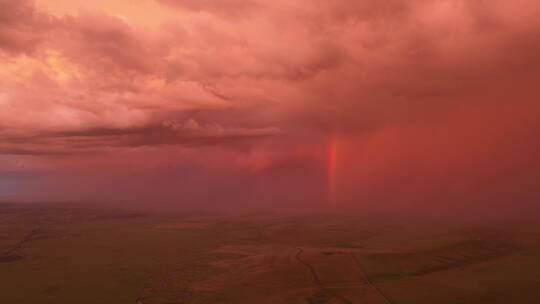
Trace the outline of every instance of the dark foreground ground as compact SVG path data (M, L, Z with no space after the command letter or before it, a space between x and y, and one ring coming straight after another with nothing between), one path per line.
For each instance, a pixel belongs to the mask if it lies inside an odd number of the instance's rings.
M482 225L447 219L414 220L352 215L273 215L265 214L242 216L163 215L54 207L19 207L12 205L0 205L0 303L152 304L207 303L374 303L460 303L540 303L540 234L534 226L511 227L505 224Z

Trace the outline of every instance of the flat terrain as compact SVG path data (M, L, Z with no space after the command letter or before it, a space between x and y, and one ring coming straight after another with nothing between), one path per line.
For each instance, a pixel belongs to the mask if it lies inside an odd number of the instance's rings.
M186 215L176 214L161 215L122 211L106 211L49 206L36 207L8 205L0 205L0 303L154 304L207 303L303 303L307 304L342 303L404 304L435 303L538 303L540 296L540 229L529 227L519 229L501 225L482 225L444 219L397 219L356 215L293 215L263 214L239 216Z

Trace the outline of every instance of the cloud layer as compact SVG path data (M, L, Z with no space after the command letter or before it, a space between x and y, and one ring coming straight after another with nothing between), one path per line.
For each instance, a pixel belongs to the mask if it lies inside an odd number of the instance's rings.
M106 159L124 156L130 159L154 158L157 162L149 169L140 169L140 175L169 176L168 167L196 167L192 176L204 176L199 188L216 187L220 178L237 179L236 195L249 186L250 180L238 177L248 171L265 177L267 192L273 190L275 168L286 168L281 174L297 172L308 183L296 190L311 198L317 195L309 189L327 187L325 165L330 138L338 138L340 200L355 205L368 205L372 200L412 202L449 198L446 207L458 201L490 200L489 189L506 180L505 202L536 200L540 195L522 185L538 177L532 160L537 156L540 108L536 86L540 75L540 4L532 0L502 1L462 0L322 1L302 0L288 1L236 0L202 1L146 0L134 4L128 1L30 1L0 0L0 150L1 158L17 158L28 167L44 167L55 177L67 171L79 176L90 169L83 164L97 162L115 172L125 172L127 165L111 165ZM167 197L172 200L181 193L170 186ZM308 171L321 177L309 180L304 173ZM227 163L218 169L208 163ZM59 194L63 189L61 181L56 187ZM121 197L125 190L119 190L114 197Z

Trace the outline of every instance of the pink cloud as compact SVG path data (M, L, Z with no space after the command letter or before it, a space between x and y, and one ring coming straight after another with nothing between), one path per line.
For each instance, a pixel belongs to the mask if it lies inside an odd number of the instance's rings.
M211 175L238 177L237 183L244 183L243 172L297 172L309 167L321 175L327 140L332 136L344 139L349 151L341 162L351 162L351 169L343 171L343 200L376 199L417 200L439 191L453 197L486 197L488 185L504 179L490 177L492 167L510 172L507 197L517 197L518 188L534 177L532 162L538 130L537 81L540 76L540 5L531 0L507 1L422 1L258 1L254 0L190 1L159 0L155 2L173 15L163 15L162 26L150 27L130 17L130 10L120 15L101 6L87 5L76 14L64 15L38 8L30 1L0 1L0 153L38 158L45 164L58 155L69 155L80 162L124 155L132 150L149 149L158 154L179 149L199 149L209 162L234 164L218 170L197 165L210 184L218 182ZM441 185L461 178L464 174L476 190L463 186L458 192ZM389 199L385 194L390 187L400 194ZM130 158L142 161L147 155L130 154ZM195 157L186 155L185 163L196 162ZM361 193L349 189L361 183ZM89 169L72 167L79 173ZM114 169L122 173L128 165ZM538 196L531 190L530 201ZM408 178L418 173L418 179Z

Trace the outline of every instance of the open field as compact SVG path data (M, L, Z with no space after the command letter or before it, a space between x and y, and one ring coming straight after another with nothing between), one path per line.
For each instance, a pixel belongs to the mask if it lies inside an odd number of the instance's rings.
M197 303L371 303L375 304L402 303L538 303L540 296L540 230L532 227L521 229L497 225L476 225L448 220L416 220L364 217L357 215L276 215L265 214L237 216L187 215L173 214L165 215L120 211L107 211L58 207L17 207L13 205L0 205L0 303L103 303L164 304Z

